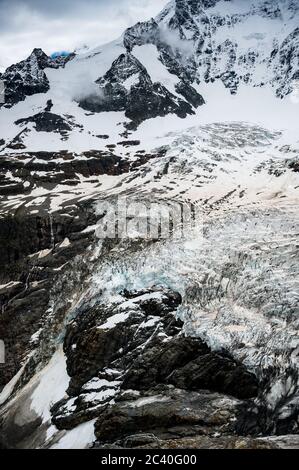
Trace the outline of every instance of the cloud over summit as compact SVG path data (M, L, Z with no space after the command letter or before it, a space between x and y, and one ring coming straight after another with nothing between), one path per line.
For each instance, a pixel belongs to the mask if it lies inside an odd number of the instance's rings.
M34 47L41 47L48 55L59 50L73 50L81 47L85 44L96 46L115 39L128 27L139 21L145 20L157 14L166 4L168 0L53 0L49 2L38 0L0 0L0 70L12 64L27 57Z

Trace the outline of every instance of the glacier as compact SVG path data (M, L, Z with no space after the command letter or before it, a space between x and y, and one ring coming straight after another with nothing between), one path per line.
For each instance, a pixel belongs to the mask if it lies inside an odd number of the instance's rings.
M0 336L6 344L6 363L0 366L0 447L7 448L207 448L298 448L299 373L298 300L298 160L299 150L297 85L299 80L298 5L294 0L172 0L157 17L128 28L121 37L108 44L63 58L50 59L40 50L0 75L8 91L6 103L0 107L0 234L1 243L0 306ZM138 223L128 238L98 237L106 219L102 204L113 204L121 198L150 207L190 207L201 215L192 227L184 227L181 236L147 238L138 232ZM137 217L142 227L144 213ZM123 214L115 214L118 224Z

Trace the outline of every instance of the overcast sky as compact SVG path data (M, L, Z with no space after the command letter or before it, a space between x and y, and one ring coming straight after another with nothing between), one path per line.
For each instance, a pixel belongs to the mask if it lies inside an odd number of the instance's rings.
M0 70L28 56L34 47L40 47L48 54L63 50L73 50L85 44L92 46L96 46L117 38L123 32L125 28L134 24L138 21L148 19L157 14L169 2L165 0L24 0L0 0Z

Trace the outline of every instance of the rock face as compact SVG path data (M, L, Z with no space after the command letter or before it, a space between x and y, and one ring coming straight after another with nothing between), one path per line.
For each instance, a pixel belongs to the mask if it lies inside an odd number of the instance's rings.
M62 133L65 131L70 131L71 128L67 121L60 116L49 112L45 112L39 113L31 117L20 119L15 122L16 125L25 125L31 123L35 123L35 128L37 132L58 132Z
M144 395L139 398L128 401L125 398L103 412L95 424L95 432L100 442L117 440L116 445L127 447L132 447L158 442L163 448L163 440L172 437L204 435L212 431L216 432L224 428L228 434L233 433L234 427L233 421L236 416L238 401L231 398L225 398L221 395L202 392L198 393L182 390L165 388L152 395Z
M91 96L80 102L80 106L87 110L95 112L112 111L125 111L125 115L132 121L128 126L129 129L134 129L144 120L173 113L183 118L188 114L194 114L192 106L197 107L204 103L202 97L189 85L181 83L176 90L188 100L186 101L171 93L159 82L153 83L145 67L129 52L118 57L113 63L110 69L104 76L95 82L99 85L98 96Z
M175 312L181 301L181 295L169 289L154 286L140 291L123 291L112 304L92 302L88 305L81 305L74 318L67 327L64 343L64 349L67 359L67 370L70 377L68 392L70 398L57 403L52 408L53 423L60 429L70 429L82 422L98 417L95 428L99 442L113 442L121 438L123 442L134 434L136 442L145 442L144 433L154 436L151 440L163 439L171 435L194 435L199 432L206 434L224 427L228 433L234 431L239 408L243 402L232 397L247 399L255 397L259 391L256 377L227 355L212 353L208 346L198 339L187 338L182 335L182 322L176 318Z
M209 125L175 134L171 144L153 154L137 151L140 141L123 137L118 143L130 155L128 159L117 157L114 147L106 152L86 151L78 157L71 152L18 152L2 158L4 174L19 179L14 198L3 194L0 224L1 257L0 300L1 304L0 333L7 347L6 364L0 367L2 387L23 367L10 396L5 393L0 413L0 442L7 447L50 447L77 432L77 426L90 426L95 433L88 444L103 447L169 447L173 446L224 447L275 447L274 435L296 433L298 429L297 300L294 284L297 274L294 215L288 193L279 192L285 178L297 185L296 147L277 145L280 134L260 127L234 123ZM191 188L200 184L205 198L210 185L217 183L217 194L212 186L209 200L201 205L206 209L205 244L198 243L198 233L180 241L164 240L97 240L95 230L105 216L98 203L112 199L124 192L151 203L155 189L164 195L175 176L177 190L187 176ZM248 191L261 192L261 178L272 183L262 189L267 199L274 190L283 195L284 211L275 206L276 199L270 196L272 207L264 206L258 195L252 208L245 199ZM46 411L38 406L45 384L60 376L62 365L65 374L61 394L47 397ZM61 351L58 371L48 377L52 369L58 347ZM116 185L102 193L100 183L112 178ZM249 168L245 183L240 179L245 167ZM94 180L88 196L85 183ZM37 202L31 193L40 187ZM236 186L232 184L232 174L238 174ZM13 211L12 206L19 197L21 202ZM56 382L46 390L57 390ZM218 208L217 218L209 215ZM15 416L23 416L21 425Z
M298 16L298 4L290 0L279 2L260 1L236 2L232 9L230 0L220 1L175 0L169 3L157 18L148 22L140 23L127 30L124 36L124 46L131 52L136 45L155 44L159 51L161 60L171 72L192 82L213 82L219 79L235 95L241 83L250 83L260 87L269 84L275 88L277 96L283 97L293 91L292 83L298 76L298 28L295 20ZM245 35L241 43L235 38L241 28L246 29L251 22L257 21L260 17L269 24L267 39L263 33ZM272 28L274 28L281 21L281 27L272 35ZM283 27L282 17L289 22L288 28ZM259 69L264 71L262 75L258 73Z
M48 56L40 49L34 49L30 56L25 60L8 68L3 74L0 74L0 79L5 81L5 103L10 106L24 100L28 96L38 93L46 93L49 89L49 81L46 74L45 69L50 68L55 68L64 67L67 62L73 58L73 55L62 58L52 59Z
M162 157L164 154L163 148L154 153L140 153L136 152L134 160L130 161L118 155L114 151L114 146L110 149L102 150L90 150L82 153L79 158L75 153L66 151L56 152L47 152L47 151L10 154L1 158L1 165L3 173L0 177L0 196L7 199L12 195L22 195L31 199L30 193L36 186L46 188L54 188L61 183L68 187L75 187L81 183L81 178L88 178L103 175L116 176L124 174L137 169L152 159ZM120 144L124 146L134 146L134 142L126 141ZM48 120L43 124L49 126L50 125ZM96 185L97 181L91 181ZM59 132L56 127L55 132Z
M182 118L192 115L207 101L204 95L206 84L221 83L234 95L246 85L258 88L268 87L280 100L297 91L298 75L298 4L292 0L272 2L265 0L208 1L172 0L156 18L135 25L127 29L108 59L106 53L109 48L92 52L75 58L75 54L51 60L41 49L35 49L27 59L10 67L0 77L6 84L6 103L3 107L9 107L37 93L60 96L67 88L70 102L67 106L73 109L73 102L78 102L81 108L91 113L120 112L127 118L123 124L125 130L136 130L143 121L173 114ZM59 113L44 115L29 113L19 117L18 122L41 122L40 129L52 129L66 127L60 120L66 118ZM13 149L25 149L27 144L17 141L7 146ZM91 74L83 80L80 67L84 68L87 61ZM48 69L60 69L52 82L53 70L48 78ZM85 139L89 137L90 129L84 129ZM106 57L101 65L100 56L103 52ZM86 123L84 119L78 125L84 128ZM72 131L77 127L71 125Z
M0 256L2 269L0 279L0 308L1 312L0 325L0 336L6 346L6 363L0 365L0 387L2 388L18 371L27 354L33 346L31 338L44 324L49 307L49 298L51 289L56 280L60 267L67 267L68 262L75 256L85 250L92 233L81 233L89 223L94 223L92 211L88 210L88 206L81 206L66 216L57 214L54 218L45 211L37 216L29 214L25 211L16 216L1 217L0 222L0 237L1 243Z
M130 27L118 41L74 57L51 59L36 49L28 59L9 68L1 78L6 81L7 101L0 109L0 338L5 344L5 364L0 364L0 448L64 448L69 446L109 448L280 448L298 446L299 379L298 366L298 172L299 141L291 118L298 96L288 97L298 76L298 5L294 0L268 1L260 0L178 0L170 2L156 18ZM275 118L283 116L281 126L257 122L249 113L256 103L247 101L256 93L274 100ZM106 234L108 223L113 229L125 228L125 233ZM243 104L245 84L249 95Z

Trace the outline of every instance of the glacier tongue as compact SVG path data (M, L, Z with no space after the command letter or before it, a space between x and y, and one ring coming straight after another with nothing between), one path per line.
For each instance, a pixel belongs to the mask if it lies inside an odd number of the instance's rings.
M28 59L9 68L1 77L7 81L9 102L0 107L0 260L3 267L0 282L0 336L7 346L6 364L0 366L0 423L0 447L84 448L89 446L148 447L193 445L199 447L274 447L293 445L298 428L299 399L298 274L298 88L298 3L292 0L197 0L172 0L157 17L129 28L117 41L61 60L52 60L37 48ZM187 225L177 238L173 226L166 237L147 238L142 231L150 208L154 226L160 208L188 208L196 223ZM105 207L125 200L142 207L146 212L126 215L127 238L100 238L110 219ZM124 214L119 212L113 220L121 228ZM161 227L169 221L165 212L161 219Z

